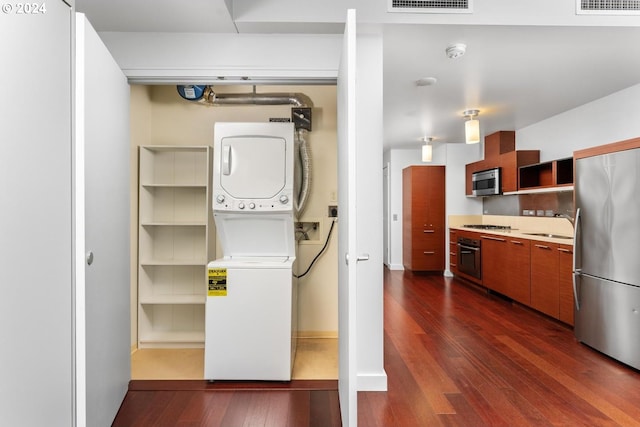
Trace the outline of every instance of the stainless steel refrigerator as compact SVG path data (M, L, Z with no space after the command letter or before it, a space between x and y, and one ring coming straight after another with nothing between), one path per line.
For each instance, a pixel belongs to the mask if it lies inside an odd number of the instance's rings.
M578 340L591 347L637 369L640 369L640 148L636 148L582 158L576 156L575 185L576 216L575 220L574 281L575 311L575 335Z

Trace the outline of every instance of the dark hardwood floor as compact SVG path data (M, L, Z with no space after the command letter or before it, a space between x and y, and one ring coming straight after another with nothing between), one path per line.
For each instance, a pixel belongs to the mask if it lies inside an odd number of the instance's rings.
M640 373L605 356L577 342L571 329L563 324L469 284L437 275L423 275L397 271L385 271L385 366L388 377L388 392L360 392L358 408L360 426L475 426L640 426Z
M220 426L239 427L243 426L306 427L337 427L341 425L336 380L296 380L289 382L233 382L221 381L213 383L193 380L173 381L135 380L131 382L126 396L113 424L114 427L155 426L173 427Z
M388 376L388 392L360 392L358 396L358 418L360 427L463 426L640 426L640 373L577 342L568 326L469 284L437 275L425 275L385 270L384 325L385 368ZM317 426L328 427L341 425L336 381L277 383L207 383L203 381L133 381L113 426Z

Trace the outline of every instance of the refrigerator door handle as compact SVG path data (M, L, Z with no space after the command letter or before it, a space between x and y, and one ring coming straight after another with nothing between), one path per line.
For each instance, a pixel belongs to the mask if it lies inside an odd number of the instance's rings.
M573 291L576 310L580 310L579 300L577 292L577 277L581 275L581 268L578 268L577 263L577 254L580 247L579 240L579 235L578 231L580 222L580 208L577 208L576 213L574 224L574 236L573 265L573 274L572 278L573 284Z
M579 300L577 292L577 277L581 275L581 271L582 270L578 269L573 272L573 291L576 310L579 311L580 307Z

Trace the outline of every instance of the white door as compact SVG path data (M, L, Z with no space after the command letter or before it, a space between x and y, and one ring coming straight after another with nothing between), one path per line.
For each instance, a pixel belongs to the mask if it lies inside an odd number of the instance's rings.
M125 77L92 27L82 14L76 15L76 141L75 145L76 221L76 320L77 426L107 426L111 424L125 395L130 377L130 349L131 341L130 312L130 200L129 87Z
M72 9L60 0L37 3L45 7L37 14L20 14L33 4L5 2L0 13L0 80L4 82L0 104L0 204L0 346L0 426L69 426L72 422L72 294L71 193L71 39Z
M337 81L338 147L338 178L340 214L342 218L338 242L339 262L338 274L339 326L339 396L343 426L353 427L357 425L356 307L356 280L358 255L356 251L356 123L355 99L356 87L356 17L355 10L348 10L342 52Z

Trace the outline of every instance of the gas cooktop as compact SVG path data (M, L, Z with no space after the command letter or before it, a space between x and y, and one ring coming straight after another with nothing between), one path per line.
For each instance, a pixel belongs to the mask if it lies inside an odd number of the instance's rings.
M471 228L489 230L511 230L510 226L495 225L481 224L472 224L468 225L463 225L463 227L467 228Z

